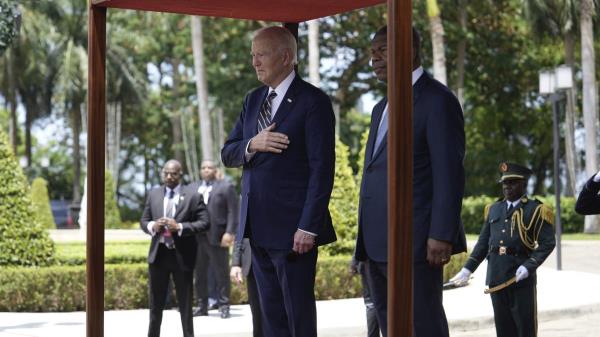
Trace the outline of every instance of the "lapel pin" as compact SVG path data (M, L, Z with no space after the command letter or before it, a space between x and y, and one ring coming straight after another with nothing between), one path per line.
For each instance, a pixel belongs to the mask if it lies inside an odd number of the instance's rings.
M290 103L292 103L292 99L291 98L287 98L287 101Z

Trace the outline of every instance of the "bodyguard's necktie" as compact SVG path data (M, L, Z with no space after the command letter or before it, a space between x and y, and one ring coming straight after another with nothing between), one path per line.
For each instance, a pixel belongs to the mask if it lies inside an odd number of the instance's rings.
M168 198L164 216L168 218L173 218L174 216L174 191L170 190ZM174 248L174 243L173 238L171 232L167 229L165 229L162 233L163 238L165 246L170 249Z
M385 109L383 113L383 116L378 129L377 132L374 148L372 154L372 156L374 156L386 135L387 134L388 126L388 116L387 109Z
M513 204L511 203L508 208L507 214L508 213L510 213L514 208Z
M258 120L258 132L261 132L265 128L266 128L271 124L272 120L271 115L272 101L277 95L276 91L271 91L268 96L263 103L260 110Z

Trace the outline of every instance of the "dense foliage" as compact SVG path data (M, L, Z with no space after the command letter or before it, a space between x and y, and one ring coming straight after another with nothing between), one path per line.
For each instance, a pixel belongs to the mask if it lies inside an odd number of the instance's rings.
M47 181L42 178L36 178L32 181L31 188L31 199L33 204L34 214L37 220L44 228L49 229L55 229L56 227L52 213L48 196Z
M0 129L0 179L1 183L0 188L0 266L14 265L19 266L40 266L47 265L52 262L54 251L54 246L43 226L36 219L29 193L29 187L24 175L15 158L10 147L6 134Z

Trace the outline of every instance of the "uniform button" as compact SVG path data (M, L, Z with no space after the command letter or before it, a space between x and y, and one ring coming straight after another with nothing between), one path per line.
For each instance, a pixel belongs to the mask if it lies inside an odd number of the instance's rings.
M503 240L500 240L500 244L503 244L504 243Z
M505 222L508 222L508 219L505 219Z
M504 229L502 229L502 233L505 233L507 231Z

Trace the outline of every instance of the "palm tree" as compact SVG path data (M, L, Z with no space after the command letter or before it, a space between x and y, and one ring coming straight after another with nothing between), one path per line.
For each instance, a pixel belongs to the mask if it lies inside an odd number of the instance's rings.
M598 123L597 100L597 91L596 82L593 25L593 20L592 16L595 9L595 0L581 0L580 10L581 42L583 85L583 108L584 124L586 136L585 146L586 154L586 170L588 177L598 171L597 150L597 127ZM587 216L585 220L584 232L589 233L596 233L600 231L600 220L598 216Z
M440 10L437 0L427 0L427 12L429 20L430 31L432 44L433 60L433 77L445 85L447 82L447 77L446 64L444 40L444 28L442 22Z
M577 28L576 23L578 17L576 0L525 0L525 13L534 34L539 38L562 36L564 41L565 63L574 70L575 62L575 48ZM575 118L577 110L576 100L577 96L575 85L573 88L567 92L567 103L565 117L565 152L568 182L569 183L565 191L566 195L574 195L576 191L577 173L580 171L579 162L576 157L576 151L574 138L575 128ZM575 77L573 81L575 84Z

